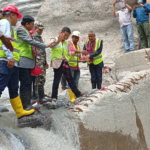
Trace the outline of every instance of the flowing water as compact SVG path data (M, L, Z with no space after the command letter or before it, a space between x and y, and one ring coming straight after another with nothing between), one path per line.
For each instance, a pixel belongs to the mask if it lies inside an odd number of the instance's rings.
M53 120L51 124L49 124L49 129L47 126L44 128L17 128L15 125L15 114L11 109L11 107L9 108L10 112L2 113L1 112L0 123L0 150L30 150L80 150L79 131L79 127L78 120L72 115L70 111L64 108L62 108L55 110L47 110L43 109L42 112L49 113L51 112L52 116L52 120ZM3 98L3 99L0 100L0 104L7 106L11 105L10 104L8 98L7 100Z

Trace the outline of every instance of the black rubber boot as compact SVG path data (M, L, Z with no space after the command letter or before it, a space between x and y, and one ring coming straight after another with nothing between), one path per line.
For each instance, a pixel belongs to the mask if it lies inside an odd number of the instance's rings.
M97 84L97 89L101 90L99 89L101 89L101 84Z
M31 102L32 105L36 103L39 103L38 94L38 90L37 92L38 88L37 90L38 87L36 85L34 89L33 87L32 97Z
M96 83L92 83L92 89L96 89Z
M39 100L39 104L42 104L47 102L51 100L51 98L45 98L44 91L44 86L43 85L39 85L38 88Z
M76 95L76 98L78 98L83 96L87 93L85 92L81 92L80 95Z
M41 108L38 106L33 107L31 104L31 90L27 92L22 92L21 91L20 96L22 103L23 107L25 110L29 110L33 109L38 110Z

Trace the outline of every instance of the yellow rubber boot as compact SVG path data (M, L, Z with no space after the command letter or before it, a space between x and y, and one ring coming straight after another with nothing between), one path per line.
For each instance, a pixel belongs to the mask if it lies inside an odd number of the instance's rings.
M73 90L69 89L68 90L70 97L70 101L73 103L76 99L75 94L71 91Z
M20 97L19 96L13 99L10 99L11 104L13 108L16 113L18 119L19 118L24 116L31 115L33 112L34 114L34 111L36 110L32 109L28 111L24 110L22 104Z

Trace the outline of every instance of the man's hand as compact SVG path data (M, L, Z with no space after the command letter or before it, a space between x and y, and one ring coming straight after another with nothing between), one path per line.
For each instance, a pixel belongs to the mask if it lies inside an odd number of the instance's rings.
M88 55L87 54L86 59L90 59L90 55Z
M143 4L139 4L139 7L144 7L144 5Z
M49 42L51 43L47 44L47 48L51 47L54 43L57 43L55 42Z
M7 63L8 68L13 68L15 64L15 62L14 58L10 58L12 59L8 59L8 65Z
M87 54L87 51L85 50L84 49L82 53L85 55Z
M133 10L134 10L139 6L135 5L133 6Z
M49 67L48 63L46 61L46 69L50 68Z
M116 1L114 1L113 4L114 8L116 4Z
M2 42L6 47L7 48L11 51L13 52L14 49L11 43L11 41L12 41L16 40L9 37L5 37L7 36L2 35L0 38Z
M65 39L64 37L64 33L60 32L60 33L58 37L58 41L60 42Z

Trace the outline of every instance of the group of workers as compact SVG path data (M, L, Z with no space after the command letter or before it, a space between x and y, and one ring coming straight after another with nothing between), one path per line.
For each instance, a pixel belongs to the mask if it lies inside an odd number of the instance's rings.
M79 63L81 60L82 55L84 55L84 62L88 63L91 76L92 89L96 88L101 89L102 79L103 58L102 57L103 41L99 39L96 39L96 35L93 31L89 31L88 36L88 40L85 41L84 46L82 51L78 43L80 36L80 32L75 30L72 34L72 41L67 41L70 35L71 35L71 31L68 27L64 27L56 38L51 38L49 44L44 44L42 37L44 26L39 22L33 23L35 22L34 18L28 15L23 17L18 10L18 8L12 5L8 5L3 8L2 12L2 16L0 22L0 98L5 88L8 87L11 105L16 113L18 119L24 116L34 115L35 110L39 110L41 108L37 105L35 106L31 105L36 102L42 104L50 101L55 109L57 105L58 88L62 75L63 75L68 85L68 89L70 96L71 102L74 102L76 98L83 96L86 92L81 92L78 87L78 83L80 75ZM46 60L46 54L45 49L49 47L51 48L51 66L54 71L54 77L52 89L52 93L51 98L45 97L44 89L46 70L49 66ZM32 72L36 70L37 68L41 70L41 73L37 74L34 83L38 99L32 99L32 85L33 79ZM16 26L17 21L22 18L21 24L15 31L12 26ZM34 30L33 33L30 31ZM19 80L20 82L20 88L19 85ZM20 89L20 92L17 90Z
M121 10L116 12L115 10L115 6L118 1L114 1L113 4L113 16L119 18L120 28L121 33L123 37L124 45L124 49L126 54L127 53L135 50L134 45L133 30L131 14L132 10L132 7L127 3L123 0L120 0L119 2L121 9ZM145 0L137 0L138 5L134 5L133 8L133 17L136 18L137 24L137 29L139 34L140 40L140 45L141 49L146 48L150 48L150 37L149 22L150 4L145 2L147 1Z

